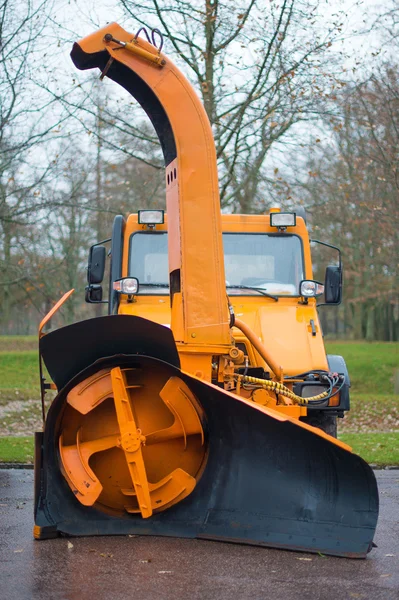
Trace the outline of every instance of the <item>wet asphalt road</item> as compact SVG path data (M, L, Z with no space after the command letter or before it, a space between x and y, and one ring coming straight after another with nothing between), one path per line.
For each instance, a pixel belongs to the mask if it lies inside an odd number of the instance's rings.
M378 546L365 560L346 559L261 548L195 540L147 537L61 538L39 542L32 539L33 515L33 470L0 470L0 600L117 600L140 599L151 600L188 599L221 600L235 598L239 599L302 600L312 599L331 600L354 599L399 600L399 471L376 471L380 494L380 517L375 540Z

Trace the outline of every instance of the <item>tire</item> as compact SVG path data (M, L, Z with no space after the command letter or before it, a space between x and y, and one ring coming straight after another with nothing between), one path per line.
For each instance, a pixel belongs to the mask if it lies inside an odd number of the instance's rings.
M337 418L335 415L331 415L323 411L313 411L305 417L301 417L300 420L305 423L314 427L320 428L321 430L335 438L337 438Z

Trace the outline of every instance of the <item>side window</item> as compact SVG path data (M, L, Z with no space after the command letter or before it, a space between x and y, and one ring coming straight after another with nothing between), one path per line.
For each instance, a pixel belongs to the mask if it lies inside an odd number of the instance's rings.
M129 275L138 279L140 284L140 288L147 286L169 286L168 257L167 232L137 232L131 236L130 242L129 263Z
M155 251L152 251L146 254L144 258L144 274L142 284L148 283L168 283L168 255L164 253L159 252Z

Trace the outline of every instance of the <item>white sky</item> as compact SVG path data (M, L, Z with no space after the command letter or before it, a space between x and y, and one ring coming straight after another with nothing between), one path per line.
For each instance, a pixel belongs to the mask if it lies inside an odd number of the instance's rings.
M375 33L367 33L353 38L353 33L360 32L372 24L375 15L387 4L385 0L361 0L357 1L337 0L326 0L319 5L326 23L337 15L341 14L345 15L343 19L344 23L342 35L351 37L351 39L345 39L337 43L337 49L341 49L349 55L346 67L352 67L357 59L368 62L373 60L372 53L381 48L381 38ZM63 39L69 30L71 40L86 36L97 28L104 26L107 22L116 21L127 30L136 28L130 19L123 16L123 12L118 2L113 2L109 0L55 0L55 19L62 24L65 30L60 34ZM70 48L67 43L62 49L64 57L68 56ZM166 40L165 52L168 53L168 44Z
M63 93L72 86L73 80L87 82L89 77L88 72L80 72L76 70L69 56L73 42L87 35L111 21L116 21L125 28L134 32L136 27L132 20L123 16L123 12L118 2L110 0L54 0L54 19L52 29L49 33L48 44L45 60L47 76L52 77L51 73L56 72L53 85L59 93ZM372 69L375 61L382 58L373 56L381 47L381 36L377 33L368 31L382 5L376 0L366 0L355 2L344 0L326 0L320 4L320 9L323 13L322 23L327 23L341 14L346 14L343 18L342 39L335 43L335 51L343 53L344 65L347 70L343 75L343 79L352 77L352 69ZM323 130L313 125L301 125L299 129L305 143L319 136L323 142L329 142ZM268 155L267 163L270 169L284 166L279 148ZM120 98L128 96L127 92L107 79L104 84L108 89L115 90L114 96ZM89 149L90 140L82 140L83 146ZM167 39L164 47L166 54L170 49ZM390 49L386 47L383 52L388 53Z

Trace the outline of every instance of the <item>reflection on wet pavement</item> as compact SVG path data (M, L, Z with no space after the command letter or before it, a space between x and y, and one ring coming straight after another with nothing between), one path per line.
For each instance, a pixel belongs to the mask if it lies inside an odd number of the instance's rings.
M272 600L311 599L333 600L350 599L397 600L399 596L399 470L377 471L381 508L375 541L378 545L365 560L353 560L246 546L194 540L137 536L77 538L61 538L39 542L33 540L33 470L0 470L0 517L1 521L0 562L0 598L7 600L84 600L89 597L98 600L127 600L134 597L147 600L195 599L268 598Z

